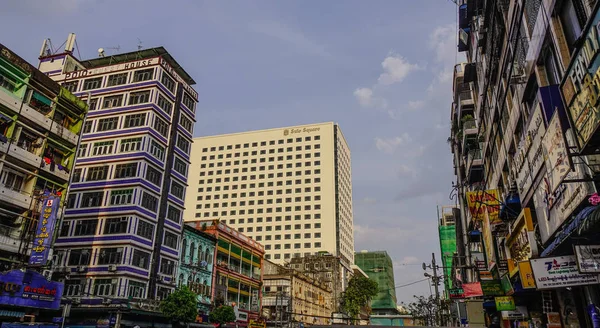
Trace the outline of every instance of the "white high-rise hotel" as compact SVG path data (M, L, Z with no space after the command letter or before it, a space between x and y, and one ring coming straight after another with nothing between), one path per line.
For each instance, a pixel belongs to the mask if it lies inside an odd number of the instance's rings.
M354 250L351 169L350 150L338 125L333 123L319 124L255 131L207 137L195 138L192 147L189 186L186 202L185 220L220 219L264 245L266 258L278 263L288 262L292 258L325 251L339 256L346 267L353 264Z

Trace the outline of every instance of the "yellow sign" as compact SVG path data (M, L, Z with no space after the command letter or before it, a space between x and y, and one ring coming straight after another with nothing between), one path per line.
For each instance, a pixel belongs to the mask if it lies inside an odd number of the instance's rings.
M486 211L484 214L484 220L482 224L482 230L484 245L486 253L486 258L488 265L489 271L495 264L495 258L494 253L495 247L491 231L489 216Z
M534 278L531 265L529 261L524 261L518 263L519 272L522 286L523 289L535 289L536 287L535 278Z
M508 264L511 277L515 275L519 269L517 265L518 262L526 261L534 255L537 255L537 249L535 241L531 242L534 229L530 208L524 208L517 219L512 225L510 235L507 236L506 246L507 246L509 255Z
M248 328L266 328L266 322L262 321L258 321L251 319L249 321Z
M473 220L483 220L486 212L489 216L490 222L492 224L500 223L499 214L500 208L499 193L497 189L490 190L481 190L469 192L466 193L467 201Z
M516 309L515 303L513 297L511 296L502 296L500 297L495 297L496 310L499 311L512 311Z

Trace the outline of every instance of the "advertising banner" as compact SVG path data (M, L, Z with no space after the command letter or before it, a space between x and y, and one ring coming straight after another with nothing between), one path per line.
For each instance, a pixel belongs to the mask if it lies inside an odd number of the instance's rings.
M598 70L600 63L600 56L597 56L600 50L600 41L599 37L600 21L600 13L596 11L588 24L588 29L581 34L580 38L582 45L577 52L573 55L569 66L565 73L565 78L561 86L566 108L577 137L577 144L583 153L597 145L598 141L592 138L597 129L600 122L600 100L597 87L600 83L600 74L598 74Z
M494 249L495 245L494 243L489 220L488 215L484 215L484 221L482 225L482 234L484 243L484 247L486 252L486 258L488 270L494 267L496 259L495 258L495 253Z
M480 282L475 282L471 283L465 283L461 286L464 292L464 297L466 298L483 296L483 292L482 289Z
M532 289L536 288L535 278L534 277L530 262L528 261L524 261L522 262L518 262L519 274L520 274L521 284L523 289Z
M543 113L540 103L538 103L531 119L525 135L521 139L513 161L513 172L516 172L516 179L518 191L520 195L526 195L532 185L534 180L542 166L544 157L541 145L542 138L546 131Z
M487 212L490 218L490 222L493 224L500 223L499 216L500 205L498 189L493 189L491 190L482 190L467 192L466 194L468 206L473 219L474 220L484 220L484 214Z
M571 164L565 137L561 126L559 113L556 110L553 116L549 123L547 131L542 140L543 147L546 157L547 178L550 190L550 192L555 192L567 175L571 170Z
M500 297L495 297L496 310L499 311L512 311L516 310L516 307L513 296L502 296Z
M450 298L453 299L461 299L465 297L464 292L465 291L461 288L452 288L451 290L450 288L448 293Z
M535 240L535 233L530 208L523 208L519 216L511 226L510 233L506 240L506 249L508 250L509 262L509 272L511 276L515 275L518 270L517 262L526 261L538 254L537 243Z
M594 284L598 284L600 281L597 274L583 274L579 273L575 255L566 256L534 259L530 260L538 291L539 289L548 289L575 286Z
M31 265L46 265L48 258L53 238L55 224L56 224L58 210L60 203L60 197L52 195L43 199L43 203L38 225L37 225L35 237L29 263Z
M578 269L580 273L585 273L590 274L594 273L596 274L600 273L600 245L575 245L574 247L575 255L577 259Z
M0 274L0 304L4 305L30 307L48 309L59 309L64 286L62 282L48 281L44 276L37 272L29 270L24 272L20 270L14 270Z

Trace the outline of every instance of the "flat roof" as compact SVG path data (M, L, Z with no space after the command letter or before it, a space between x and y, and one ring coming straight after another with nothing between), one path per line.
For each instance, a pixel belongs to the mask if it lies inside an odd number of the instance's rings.
M207 136L195 137L194 140L206 139L213 138L219 138L231 136L241 135L254 133L258 133L269 132L284 129L288 129L304 127L317 126L327 125L331 125L336 126L336 122L330 121L329 122L325 122L313 123L291 126L272 128L257 130L253 130L241 132L236 132L232 133L215 135Z
M194 80L177 62L168 52L163 46L159 47L151 48L132 52L125 53L87 60L82 60L79 62L87 68L92 68L133 61L147 58L151 58L159 56L166 60L170 65L181 77L184 81L190 85L195 85L196 83Z

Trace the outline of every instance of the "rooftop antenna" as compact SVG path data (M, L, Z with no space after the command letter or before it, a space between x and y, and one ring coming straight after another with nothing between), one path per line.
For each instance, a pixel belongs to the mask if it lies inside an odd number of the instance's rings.
M138 38L137 37L138 43L137 48L139 52L142 48L144 47L142 46L143 42Z
M75 46L76 36L74 33L70 33L67 39L65 47L65 52L70 53L72 53L74 49Z
M98 51L98 57L100 58L104 58L105 56L105 50L103 48L99 48Z

